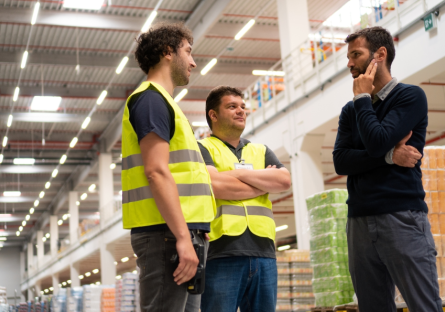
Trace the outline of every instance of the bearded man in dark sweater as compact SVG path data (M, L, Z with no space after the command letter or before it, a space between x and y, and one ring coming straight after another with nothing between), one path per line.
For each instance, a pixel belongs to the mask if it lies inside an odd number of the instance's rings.
M420 167L428 122L426 97L421 87L399 83L391 75L391 64L396 54L392 37L388 31L379 26L361 30L348 36L348 66L354 79L353 86L354 99L343 107L340 117L337 137L333 154L336 173L348 176L347 187L349 192L347 233L349 256L349 268L361 312L382 311L396 311L394 300L396 284L411 311L442 312L442 302L439 296L436 265L436 251L427 216L428 209L424 201L425 194L422 185Z

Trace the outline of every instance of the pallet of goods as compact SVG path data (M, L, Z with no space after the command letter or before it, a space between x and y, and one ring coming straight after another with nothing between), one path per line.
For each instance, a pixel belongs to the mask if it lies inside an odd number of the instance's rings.
M101 312L115 312L115 289L114 287L112 288L104 288L102 289L101 308Z
M346 201L348 196L347 190L334 189L313 195L306 200L308 211L310 230L310 261L313 268L313 276L312 285L315 296L316 306L322 309L352 302L354 293L353 287L348 266L348 253L346 233L347 209Z
M306 311L314 306L314 295L312 289L312 275L313 271L310 265L309 256L309 251L305 250L289 250L282 252L277 252L278 286L276 311L284 312L299 311Z
M122 273L122 279L116 280L116 312L136 312L136 286L138 279L138 275L133 273Z

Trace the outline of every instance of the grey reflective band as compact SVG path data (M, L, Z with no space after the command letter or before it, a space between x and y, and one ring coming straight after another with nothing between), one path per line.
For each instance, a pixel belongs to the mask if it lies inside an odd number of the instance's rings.
M123 158L122 159L122 170L126 170L139 166L143 166L142 154L134 154Z
M216 213L215 219L219 217L223 214L227 214L241 216L245 216L245 210L243 206L227 205L223 205L217 208L217 215ZM272 210L266 207L258 206L247 206L247 209L248 215L252 215L263 216L268 217L273 219L273 214Z
M169 154L169 164L172 164L186 162L195 162L204 163L200 152L193 150L186 149L182 150L172 151ZM143 166L142 154L133 154L122 159L122 170L127 170L139 166Z
M194 150L184 149L183 150L171 151L169 154L169 164L179 163L184 162L195 162L204 163L204 162L200 153L200 152Z
M210 185L206 184L177 184L179 196L211 196ZM139 200L150 199L154 197L149 186L145 186L139 188L127 191L122 191L122 203L124 204L132 202L141 201Z

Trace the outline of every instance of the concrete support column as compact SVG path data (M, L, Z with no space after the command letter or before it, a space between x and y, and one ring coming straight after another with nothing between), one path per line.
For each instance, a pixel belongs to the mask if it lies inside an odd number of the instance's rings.
M321 147L324 139L324 135L316 135L307 134L299 137L294 141L295 151L292 155L291 162L292 184L295 212L295 217L298 249L304 249L309 250L310 233L309 230L309 222L306 202L306 198L314 194L324 190L324 183L322 170Z
M53 258L57 256L58 248L58 241L59 237L58 232L58 223L57 225L58 219L56 215L52 216L50 216L50 243L51 257L53 257Z
M30 286L29 286L27 290L27 301L31 301L34 297L34 294Z
M100 219L101 225L104 225L107 220L114 214L113 208L114 204L113 172L110 168L112 161L112 155L108 153L101 153L99 156L99 203Z
M283 60L289 53L295 50L298 46L308 39L308 35L310 31L307 0L277 0L278 18L280 39L281 55Z
M54 288L53 290L53 294L56 295L58 294L59 290L59 278L58 274L53 274L52 277L52 287Z
M20 252L20 282L22 282L25 278L25 269L26 271L25 263L26 259L25 252L21 251L23 252Z
M28 274L28 278L31 274L31 272L34 268L33 269L34 253L33 248L33 244L32 242L27 244L27 262Z
M37 250L38 266L39 268L43 267L44 249L44 244L43 240L42 240L44 236L43 231L37 231Z
M71 287L80 287L80 281L79 277L80 273L80 267L79 263L71 263L70 266L70 271Z
M41 282L40 281L36 282L36 283L34 287L35 290L34 295L36 297L41 296Z
M108 245L103 242L100 248L100 261L101 283L103 285L107 285L114 284L115 282L116 270L114 254L114 244L108 244Z
M76 203L78 200L78 196L77 192L73 191L69 192L69 215L70 213L69 223L70 243L71 245L78 241L79 216L79 211L78 207Z

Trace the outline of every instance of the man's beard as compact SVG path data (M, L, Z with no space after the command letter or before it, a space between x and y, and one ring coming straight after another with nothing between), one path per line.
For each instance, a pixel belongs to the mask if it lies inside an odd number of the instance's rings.
M171 70L171 76L173 83L177 86L183 86L188 84L189 82L189 78L187 75L188 71L188 67L186 63L182 61L179 57L175 56L174 55Z

